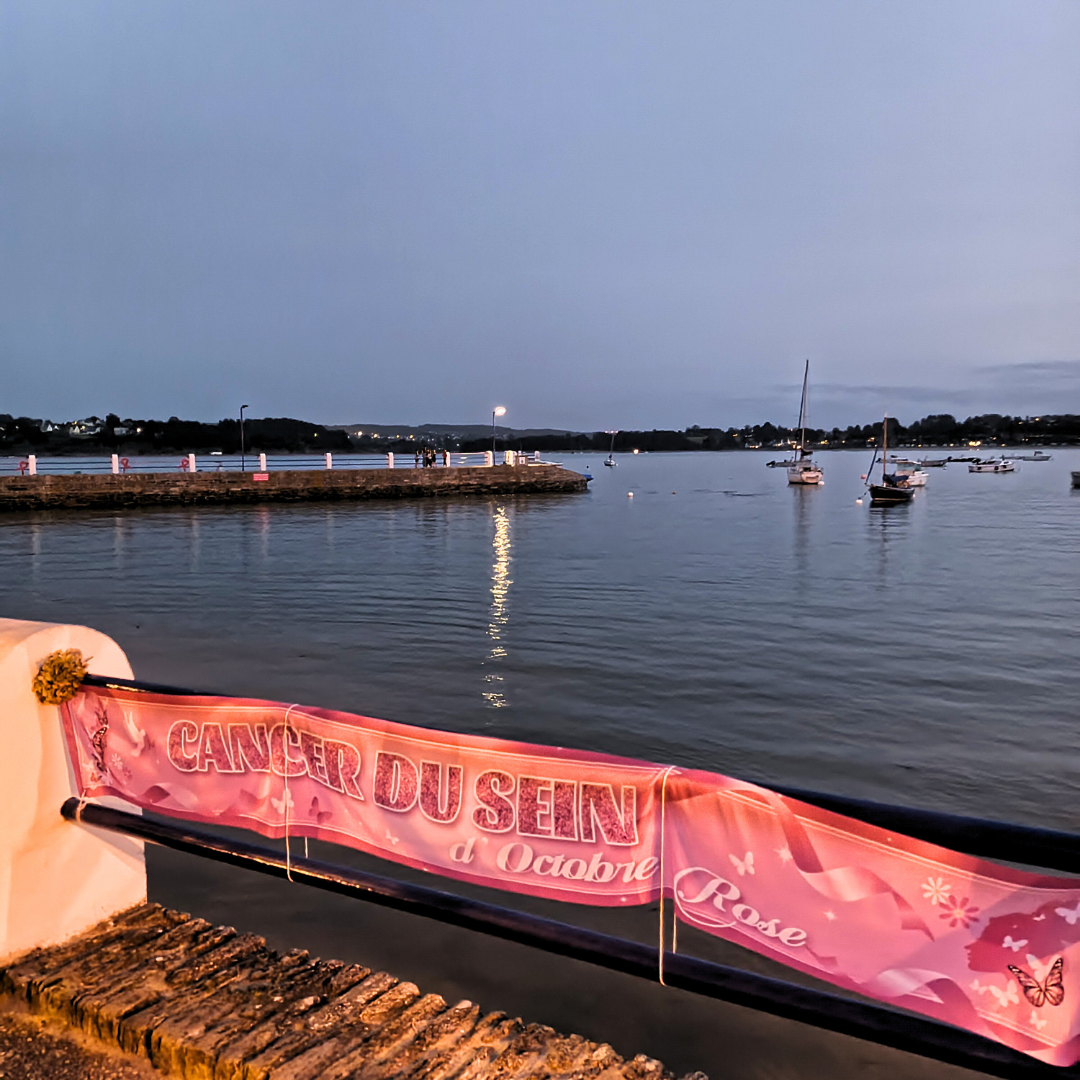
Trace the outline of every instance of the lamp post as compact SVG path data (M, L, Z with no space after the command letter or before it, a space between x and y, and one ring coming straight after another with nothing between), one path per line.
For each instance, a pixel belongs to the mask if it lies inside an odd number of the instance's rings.
M241 406L239 415L240 421L240 437L241 447L242 471L246 471L245 441L244 436L244 412L249 406L245 404Z
M506 407L499 406L493 409L492 418L492 452L494 455L496 442L496 417L503 417L506 413Z

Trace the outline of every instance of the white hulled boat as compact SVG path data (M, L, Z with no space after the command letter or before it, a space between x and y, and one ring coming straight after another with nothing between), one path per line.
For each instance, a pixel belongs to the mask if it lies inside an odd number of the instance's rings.
M1007 459L996 459L992 460L984 460L971 463L968 467L970 473L1003 473L1014 472L1016 467L1014 461Z
M909 459L899 458L893 458L894 467L893 474L900 480L905 480L910 487L924 487L930 475L920 467L920 463Z
M802 485L823 485L823 469L812 460L812 451L806 449L805 429L806 415L808 368L808 359L805 366L798 426L800 430L799 443L794 447L792 459L786 463L788 483Z

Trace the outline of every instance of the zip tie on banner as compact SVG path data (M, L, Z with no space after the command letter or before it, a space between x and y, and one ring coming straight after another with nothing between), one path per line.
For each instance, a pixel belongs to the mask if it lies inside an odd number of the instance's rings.
M666 786L668 777L676 767L672 766L667 768L663 775L661 797L660 850L660 892L659 915L659 963L658 974L660 985L667 986L664 977L664 905L665 871L665 845L666 831L665 827L666 807Z
M289 726L288 721L290 712L299 706L292 704L287 708L284 719L283 744L284 814L286 859L286 869L287 879L292 883L291 868L291 858L289 828L289 812L291 801L289 786Z

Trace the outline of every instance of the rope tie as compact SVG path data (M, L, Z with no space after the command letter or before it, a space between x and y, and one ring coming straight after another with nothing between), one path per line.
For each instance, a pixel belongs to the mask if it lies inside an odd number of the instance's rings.
M666 986L664 978L664 893L666 877L665 872L666 810L666 786L669 775L674 771L675 767L671 766L663 773L661 795L660 850L660 893L659 916L659 958L658 977L661 985ZM673 952L674 950L674 932L673 934Z
M291 858L289 824L289 813L291 802L291 797L289 789L289 715L293 709L297 708L297 704L292 704L287 708L284 719L283 746L284 816L287 880L294 882L291 873ZM305 856L306 854L306 837L305 839Z

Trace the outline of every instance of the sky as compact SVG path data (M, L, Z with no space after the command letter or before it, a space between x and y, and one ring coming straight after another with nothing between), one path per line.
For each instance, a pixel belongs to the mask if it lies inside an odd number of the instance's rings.
M794 422L804 361L810 359L810 422L822 426L869 422L886 411L908 422L931 412L1080 413L1080 4L1073 0L706 0L349 0L345 2L0 0L0 412L65 420L90 414L216 420L249 403L249 416L291 415L322 423L480 423L502 404L507 426L592 430Z

